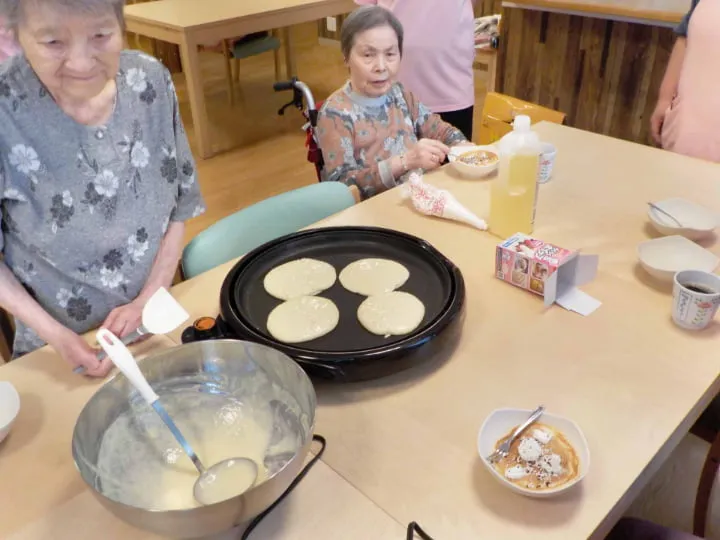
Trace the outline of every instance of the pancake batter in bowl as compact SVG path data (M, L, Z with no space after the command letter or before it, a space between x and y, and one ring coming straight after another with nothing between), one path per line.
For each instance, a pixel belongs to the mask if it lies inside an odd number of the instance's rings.
M193 508L199 506L193 495L193 488L199 474L155 412L144 404L136 403L113 422L104 435L98 459L100 489L108 497L128 505L162 511ZM286 463L295 453L301 444L299 431L292 428L270 403L267 396L236 399L229 395L198 392L192 388L160 395L163 403L206 467L232 457L245 457L255 462L259 470L255 486L264 481L282 465L275 458L279 455ZM247 486L238 485L237 495Z

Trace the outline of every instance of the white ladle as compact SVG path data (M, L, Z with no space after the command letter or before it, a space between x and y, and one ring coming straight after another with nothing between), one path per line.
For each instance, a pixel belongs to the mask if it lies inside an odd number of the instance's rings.
M159 335L166 334L174 330L189 319L189 314L167 290L161 287L153 294L144 307L142 313L142 324L138 329L123 337L121 341L126 345L133 343L141 337L150 334ZM72 370L80 375L86 371L85 366L79 366ZM105 360L106 355L103 350L96 355L99 361Z
M186 439L182 434L161 403L158 396L143 375L132 354L116 336L106 329L99 329L96 335L98 342L114 364L120 370L148 404L155 410L192 462L200 474L193 487L194 498L201 504L210 505L237 496L251 488L255 484L258 474L257 464L253 460L237 457L224 460L206 469Z

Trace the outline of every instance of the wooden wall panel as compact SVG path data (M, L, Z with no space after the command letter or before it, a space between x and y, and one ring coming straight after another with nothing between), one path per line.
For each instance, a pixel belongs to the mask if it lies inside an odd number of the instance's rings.
M651 142L648 123L656 102L658 90L674 43L674 35L672 29L592 18L514 9L504 9L500 58L499 88L501 92L567 113L567 125L645 144Z
M476 17L496 14L500 14L502 9L501 5L503 0L476 0L474 6L474 10Z

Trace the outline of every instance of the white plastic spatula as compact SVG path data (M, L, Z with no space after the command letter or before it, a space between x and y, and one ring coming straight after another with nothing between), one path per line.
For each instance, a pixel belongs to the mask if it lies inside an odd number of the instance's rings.
M142 313L142 324L138 329L125 336L121 340L123 344L128 345L148 334L161 335L171 332L188 320L189 314L166 289L161 287L153 294L144 307ZM82 373L86 370L84 366L79 366L74 369L74 373ZM103 360L106 356L105 351L100 351L97 356L98 360Z
M162 404L159 397L148 382L130 351L116 336L106 329L99 329L96 335L98 342L114 364L124 375L142 397L156 412L193 463L199 474L193 487L194 498L201 504L206 505L214 504L239 495L255 485L258 474L257 464L248 458L235 457L221 461L206 469L189 443L183 435Z

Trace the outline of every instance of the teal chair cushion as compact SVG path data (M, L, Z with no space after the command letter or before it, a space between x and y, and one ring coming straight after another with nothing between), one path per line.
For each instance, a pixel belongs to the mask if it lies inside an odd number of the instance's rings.
M242 59L247 58L270 51L280 49L281 43L279 39L270 35L269 35L258 38L243 42L243 41L235 43L231 49L231 54L234 59Z
M322 182L287 192L267 199L239 211L217 222L196 236L185 248L182 257L182 267L184 276L188 279L238 257L267 242L282 236L299 230L353 205L355 201L348 187L344 184L337 182Z

